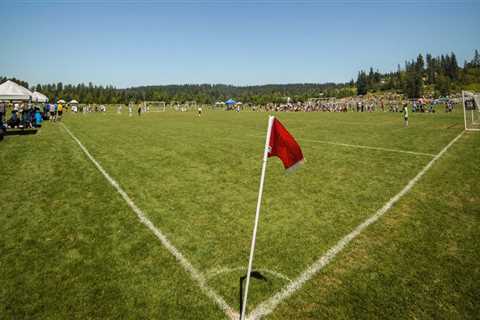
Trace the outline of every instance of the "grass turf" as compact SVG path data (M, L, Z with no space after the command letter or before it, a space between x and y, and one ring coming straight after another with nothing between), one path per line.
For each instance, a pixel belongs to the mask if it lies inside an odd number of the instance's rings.
M7 178L6 188L0 196L0 242L1 280L0 303L5 314L22 318L76 317L81 318L112 318L213 319L224 317L161 245L138 220L114 190L59 125L47 123L36 136L8 137L0 146L1 175ZM150 113L139 118L113 114L67 115L65 123L154 223L197 268L209 277L209 285L222 295L232 307L238 308L238 278L245 272L237 269L246 266L257 193L267 114L211 112L198 119L193 113ZM478 135L468 134L439 162L399 204L302 289L272 314L272 318L282 318L421 317L438 317L442 309L436 304L435 293L451 309L449 314L467 318L479 310L473 294L478 294L478 222L478 162L475 158L480 144ZM401 115L388 113L290 113L277 115L299 141L307 161L305 166L291 175L285 175L278 158L269 161L254 267L278 272L293 279L341 238L393 196L431 160L429 156L353 148L322 143L328 141L436 154L462 130L462 114L412 114L409 129L403 129ZM267 274L268 282L254 282L249 299L250 310L285 285L287 280ZM450 240L469 251L452 251L453 257L461 262L460 272L437 264ZM445 286L442 291L425 291L430 279L422 274L438 273ZM219 268L232 268L232 272L214 273ZM451 278L464 285L459 292ZM448 293L457 293L457 300L447 299ZM437 213L450 213L452 221ZM461 308L451 301L464 301ZM413 259L425 251L421 259ZM424 268L418 273L418 263Z

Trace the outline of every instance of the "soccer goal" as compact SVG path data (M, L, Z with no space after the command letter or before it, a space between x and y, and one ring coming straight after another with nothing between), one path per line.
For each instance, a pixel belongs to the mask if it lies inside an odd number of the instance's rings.
M166 110L166 102L162 101L145 101L145 107L146 107L148 111L155 112L165 112Z
M480 131L480 93L475 93L468 91L462 91L462 96L464 116L465 130L470 131Z

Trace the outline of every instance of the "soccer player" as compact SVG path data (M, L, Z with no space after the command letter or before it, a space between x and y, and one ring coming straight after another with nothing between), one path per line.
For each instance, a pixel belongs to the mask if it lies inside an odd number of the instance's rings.
M404 119L404 127L408 127L408 108L406 102L403 107Z
M201 117L202 111L202 109L199 105L198 110L198 116Z

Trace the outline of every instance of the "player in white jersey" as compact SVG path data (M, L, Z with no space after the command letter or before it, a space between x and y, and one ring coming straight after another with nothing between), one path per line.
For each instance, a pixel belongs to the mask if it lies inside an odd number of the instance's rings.
M404 126L407 127L408 127L408 109L407 104L404 104L403 108L404 118Z

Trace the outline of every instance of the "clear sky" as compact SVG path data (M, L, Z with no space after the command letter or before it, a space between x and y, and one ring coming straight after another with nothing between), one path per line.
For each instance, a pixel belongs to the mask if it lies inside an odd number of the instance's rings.
M301 0L180 0L176 1L158 0L131 1L127 0L32 0L28 1L0 0L0 75L20 78L33 84L59 82L76 84L81 82L124 87L140 85L196 83L225 83L239 85L272 83L343 82L355 78L359 70L373 67L382 71L395 70L398 63L415 58L418 53L430 52L435 55L454 51L460 64L472 57L475 48L480 49L480 0L371 0L367 1Z

